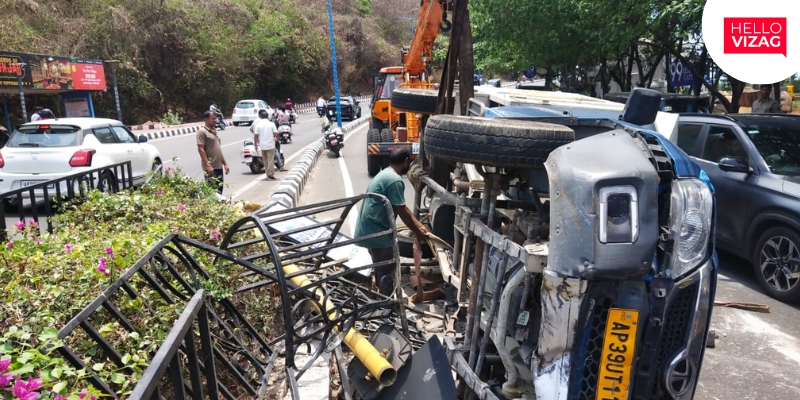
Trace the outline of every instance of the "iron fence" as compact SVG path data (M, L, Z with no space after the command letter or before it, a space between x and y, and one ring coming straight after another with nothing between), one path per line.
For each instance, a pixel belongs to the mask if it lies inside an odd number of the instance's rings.
M3 193L0 193L0 240L7 240L8 228L6 221L8 205L15 205L20 222L29 217L37 222L40 227L50 233L54 232L50 223L57 210L57 204L80 197L84 197L90 190L97 189L112 192L116 192L133 187L132 167L129 161L92 169L50 180L40 182ZM43 205L43 209L40 214L39 205Z
M234 224L225 235L219 248L176 234L169 235L114 280L107 289L61 328L57 337L63 344L56 350L75 368L87 370L87 380L110 398L121 398L127 389L91 367L105 363L137 382L129 398L164 398L170 391L175 398L266 398L277 357L283 357L288 390L294 400L299 400L299 381L319 357L335 357L346 399L352 399L350 385L362 393L393 384L397 371L414 351L427 343L420 331L407 323L406 312L414 310L402 302L401 285L396 284L394 296L383 296L370 287L370 271L377 266L394 266L394 282L400 282L399 258L394 228L356 239L341 233L342 226L361 201L370 200L382 205L393 222L394 212L386 197L367 193L360 196L290 209L276 202ZM239 308L237 301L249 295L258 301L269 301L268 296L279 297L283 330L269 339L263 326L256 327ZM148 366L139 379L136 365L131 365L119 337L129 335L152 336L154 330L170 332L157 349L149 352ZM392 258L375 264L361 242L380 237L392 238ZM226 295L215 294L222 278L233 291ZM345 343L356 356L348 364L341 346ZM302 347L309 348L307 360L300 361ZM382 369L374 368L376 354ZM164 318L181 314L174 322ZM395 345L391 355L385 351Z

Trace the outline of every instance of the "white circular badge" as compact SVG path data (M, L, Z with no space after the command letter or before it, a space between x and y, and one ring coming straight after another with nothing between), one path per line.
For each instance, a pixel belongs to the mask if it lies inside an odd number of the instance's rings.
M800 71L800 17L790 11L796 3L792 0L763 0L756 3L743 0L707 0L702 17L702 28L703 40L712 59L725 73L742 82L754 84L769 84L782 81Z

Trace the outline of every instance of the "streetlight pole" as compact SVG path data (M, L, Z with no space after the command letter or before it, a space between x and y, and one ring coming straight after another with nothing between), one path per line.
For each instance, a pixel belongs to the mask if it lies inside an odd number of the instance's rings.
M112 76L112 81L115 98L115 103L117 116L117 120L122 121L121 114L121 110L119 98L118 87L117 82L116 67L119 62L118 60L105 60L104 63L109 64L111 68Z
M329 29L331 49L332 58L333 74L334 86L335 92L336 108L337 124L340 129L342 127L341 112L340 98L337 66L335 46L335 41L332 11L331 0L327 0L327 5L329 21Z
M23 119L23 123L28 122L26 106L23 87L22 84L22 76L26 63L14 63L9 65L19 66L19 71L17 72L17 76L18 88L20 95L20 100L22 111Z

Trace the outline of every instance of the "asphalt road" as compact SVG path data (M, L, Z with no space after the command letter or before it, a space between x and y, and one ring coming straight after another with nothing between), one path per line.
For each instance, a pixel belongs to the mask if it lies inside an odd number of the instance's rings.
M712 399L716 400L747 399L793 400L800 398L800 380L796 379L795 373L800 367L800 313L797 305L787 305L763 295L754 278L752 270L744 261L722 254L716 301L727 302L735 301L766 304L770 306L770 313L760 313L724 307L716 307L713 312L712 327L718 337L715 348L707 348L695 399ZM366 127L361 127L346 137L346 145L339 160L325 152L314 169L300 199L300 204L309 204L364 193L370 181L366 171ZM414 195L411 184L406 183L406 203L412 206ZM351 233L350 226L356 220L354 211L342 229L347 233Z
M248 125L234 126L230 125L221 133L223 152L230 168L230 174L224 177L225 187L222 195L232 197L233 201L246 200L262 203L266 202L281 181L265 181L265 174L253 174L247 165L243 164L240 154L244 140L253 138ZM153 140L149 142L157 147L164 160L164 167L180 167L184 174L197 180L204 180L194 134L186 134L173 137ZM280 145L286 161L285 168L290 169L306 148L313 142L321 138L321 132L318 125L319 119L316 114L303 114L298 116L298 122L292 126L293 132L293 142ZM286 173L276 172L275 176L279 179Z

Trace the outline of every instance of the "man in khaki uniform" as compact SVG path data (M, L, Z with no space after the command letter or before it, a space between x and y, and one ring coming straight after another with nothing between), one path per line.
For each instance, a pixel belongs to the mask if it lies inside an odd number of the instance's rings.
M206 182L217 190L222 195L224 178L223 173L223 167L225 174L229 174L230 170L221 148L221 140L216 131L215 126L216 114L210 111L205 111L203 114L204 126L197 131L196 136L198 150L201 160L201 167L205 172Z
M754 101L752 105L752 113L757 113L761 114L766 113L782 113L780 103L774 99L770 98L770 93L772 90L772 85L760 85L760 98Z

